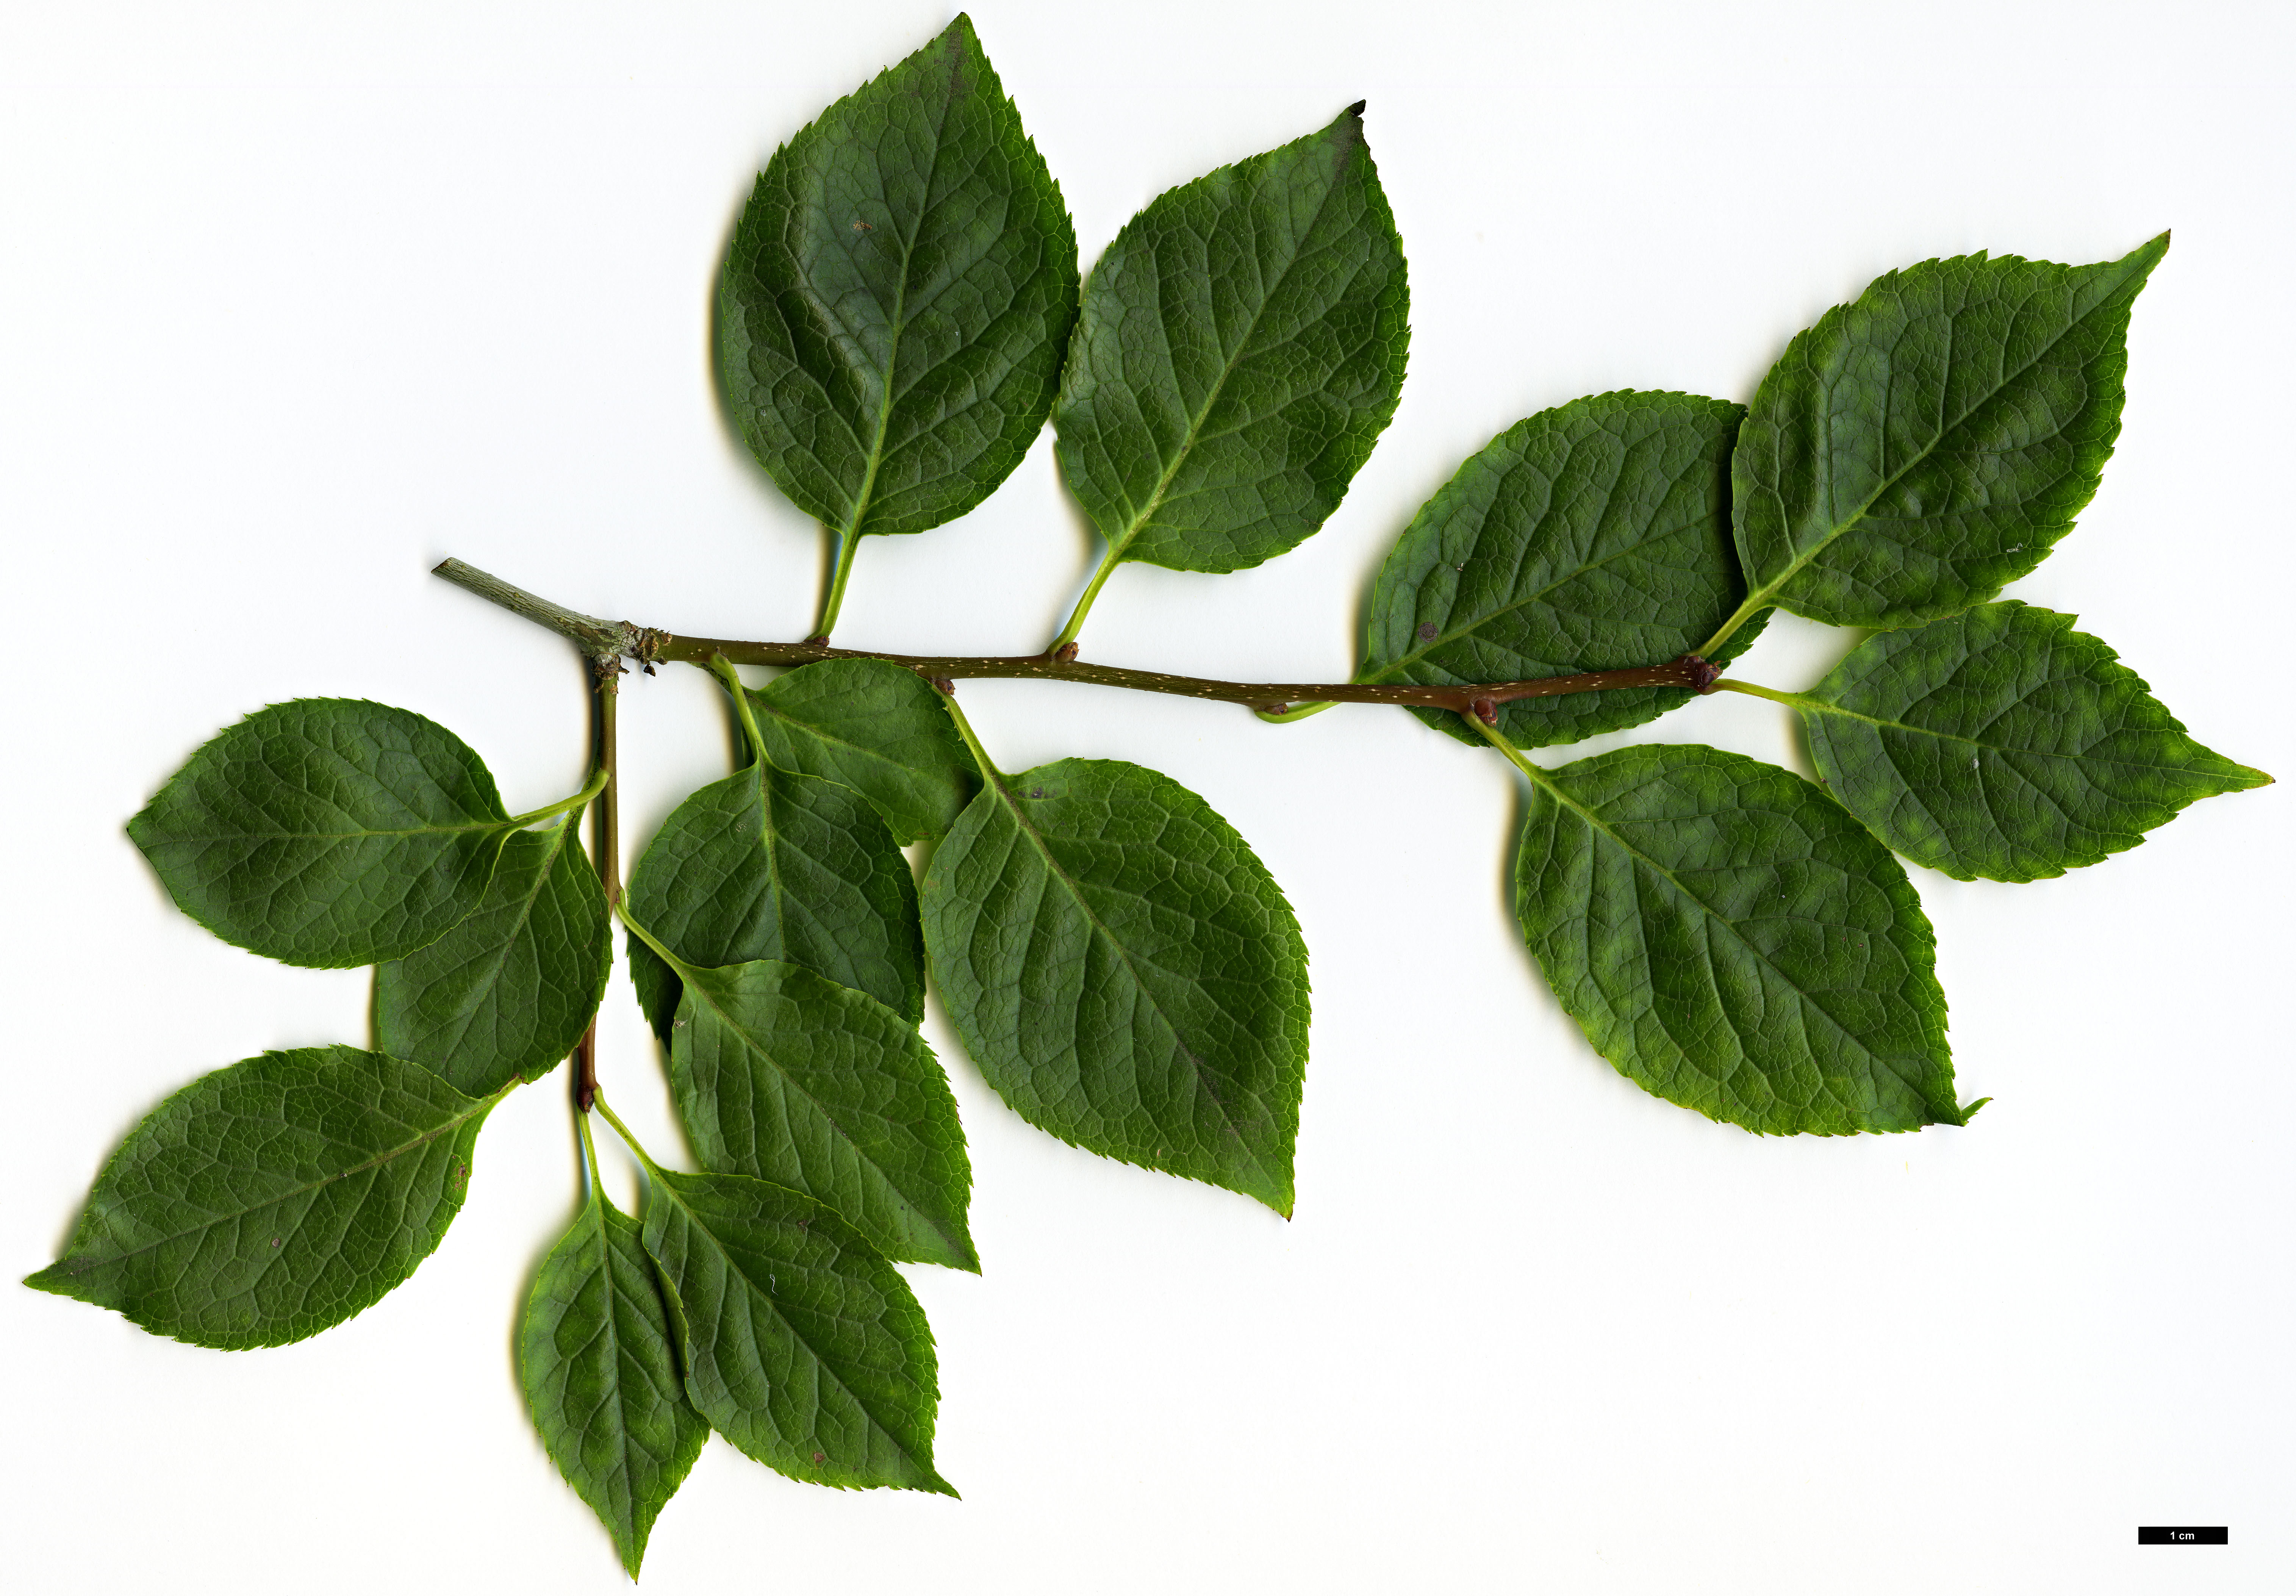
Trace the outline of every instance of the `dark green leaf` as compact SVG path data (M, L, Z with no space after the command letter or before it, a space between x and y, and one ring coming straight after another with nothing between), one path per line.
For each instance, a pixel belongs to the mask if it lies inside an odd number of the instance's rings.
M66 1255L25 1284L116 1311L149 1330L201 1345L230 1349L282 1345L307 1337L354 1316L404 1280L436 1246L464 1199L478 1128L499 1096L472 1099L417 1065L340 1046L264 1054L205 1075L168 1098L133 1131L100 1174Z
M1729 529L1728 459L1742 407L1692 395L1625 391L1579 399L1519 422L1476 454L1420 511L1388 557L1374 586L1363 681L1446 686L1517 680L1666 663L1698 647L1732 613L1743 595ZM1689 700L1689 689L1634 688L1511 701L1500 706L1500 729L1519 746L1545 746L1639 725ZM1482 742L1449 711L1414 710L1427 723L1477 746ZM1759 634L1759 623L1735 633L1715 662L1731 659Z
M709 1436L709 1425L687 1401L676 1367L666 1303L637 1223L604 1200L594 1183L580 1214L543 1261L519 1330L521 1377L529 1412L549 1455L567 1481L605 1526L631 1578L636 1578L654 1519L684 1479Z
M1737 544L1751 588L1749 608L1777 605L1823 622L1894 628L1943 616L1987 599L2039 564L2094 494L2119 430L2130 305L2169 243L2165 234L2119 260L2080 267L1982 254L1924 263L1877 279L1856 302L1834 309L1795 339L1758 389L1732 465Z
M843 1487L897 1486L956 1494L931 1467L932 1433L938 1398L936 1359L924 1315L897 1271L830 1210L795 1191L740 1176L680 1174L652 1171L643 1238L668 1288L689 1397L704 1417L742 1452L794 1478Z
M786 962L758 961L717 969L687 969L672 1048L672 1087L695 1155L713 1172L754 1176L801 1192L830 1206L889 1256L978 1271L979 1263L965 1222L972 1176L955 1099L935 1057L912 1024L870 998Z
M675 1018L682 995L682 983L672 967L635 934L627 934L623 942L629 975L642 1012L662 1047L668 1048L673 1041Z
M1900 854L1958 878L2025 881L2053 876L2133 846L2194 800L2267 784L2271 778L2201 746L2102 640L2073 629L2073 616L2002 601L1912 630L1880 633L1862 645L1807 695L1787 695L1802 713L1815 761L1835 797Z
M961 15L938 39L831 108L775 152L758 180L732 243L718 294L718 354L731 412L750 451L800 508L845 535L922 532L971 510L1015 468L1046 419L1078 300L1075 234L1055 185L980 49L970 22Z
M768 761L783 769L835 781L861 794L875 807L899 844L944 835L980 786L973 765L933 688L914 672L879 660L828 660L786 674L747 696Z
M199 750L129 824L128 830L183 911L226 941L291 965L346 968L403 957L437 940L480 906L510 825L489 772L462 740L419 714L364 701L315 699L270 706L223 731Z
M1304 1074L1309 1003L1305 946L1283 894L1241 837L1197 795L1154 771L1119 761L1067 760L988 784L933 855L922 893L926 938L938 990L967 1049L992 1086L1026 1119L1075 1146L1245 1193L1288 1215L1293 1204L1292 1157Z
M482 1097L516 1080L537 1080L572 1051L599 1007L611 961L608 910L596 876L575 839L576 821L571 817L551 828L511 835L480 908L435 943L376 970L375 1032L380 1050L422 1064L465 1092Z
M1640 745L1562 766L1533 784L1517 871L1517 912L1529 944L1563 1007L1605 1058L1644 1089L1712 1117L1768 1134L1899 1131L1966 1119L1954 1098L1943 995L1933 975L1934 934L1898 862L1819 789L1777 768L1703 746Z
M686 965L712 967L772 958L799 964L876 999L915 1024L922 1018L923 978L914 884L905 859L873 809L849 787L757 762L690 795L669 817L630 876L629 912ZM648 969L640 991L660 1003L662 971Z
M1401 244L1364 137L1358 105L1319 132L1164 193L1123 228L1095 267L1084 300L1055 416L1060 461L1071 489L1109 544L1110 557L1204 572L1252 567L1302 542L1331 514L1395 410L1406 364L1407 291Z

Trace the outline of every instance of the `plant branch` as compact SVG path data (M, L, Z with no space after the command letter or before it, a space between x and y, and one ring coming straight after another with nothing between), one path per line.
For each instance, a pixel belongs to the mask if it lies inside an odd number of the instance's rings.
M624 621L608 621L565 609L451 558L433 569L435 574L574 640L594 660L627 657L650 672L656 662L677 661L707 668L715 655L739 664L797 666L833 659L878 659L908 669L931 680L972 678L1071 681L1238 703L1270 712L1287 712L1295 703L1324 702L1403 704L1469 712L1478 704L1607 689L1673 687L1710 692L1719 672L1702 659L1688 654L1663 664L1523 680L1449 686L1342 683L1244 683L1100 665L1061 656L1065 651L1021 656L927 656L832 647L823 642L771 643L682 636Z
M619 805L617 718L620 662L611 655L603 660L591 657L594 759L603 778L594 812L593 858L610 914L619 903ZM586 1115L597 1096L595 1016L573 1052L574 1098L578 1112Z

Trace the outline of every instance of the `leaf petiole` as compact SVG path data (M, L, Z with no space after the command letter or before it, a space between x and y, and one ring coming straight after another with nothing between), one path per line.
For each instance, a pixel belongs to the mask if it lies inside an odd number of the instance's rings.
M664 1172L648 1154L632 1131L613 1112L602 1094L594 1096L593 1106L607 1121L631 1152L639 1160L650 1177L659 1177ZM594 1156L591 1166L593 1181L596 1180L596 1167ZM586 1130L585 1135L586 1151L590 1146Z
M1001 785L1005 780L1004 774L994 765L956 702L954 692L943 691L942 695L944 705L986 780Z
M512 818L503 823L504 829L522 829L537 822L585 807L604 789L610 776L609 768L602 762L580 791L551 805Z
M712 655L707 668L725 684L731 695L737 718L742 728L752 760L760 761L766 759L765 746L746 688L732 662L721 654Z
M1749 621L1766 610L1774 607L1776 583L1750 595L1723 623L1717 632L1694 652L1700 658L1715 660L1723 645ZM1718 683L1718 687L1734 684Z
M1500 752L1536 786L1552 788L1545 772L1529 761L1522 753L1494 725L1485 721L1472 710L1464 713L1462 718L1488 742Z
M1065 626L1046 649L1047 654L1053 654L1077 639L1086 617L1103 587L1121 561L1122 550L1119 546L1111 545L1098 569L1078 602Z
M1319 700L1300 704L1285 706L1275 709L1255 709L1253 712L1261 721L1271 724L1288 724L1301 720L1335 706L1337 700Z
M829 533L838 542L832 575L815 631L816 639L826 642L837 621L858 545L860 533L849 531Z
M1733 679L1722 679L1714 683L1715 690L1726 690L1759 697L1798 709L1824 707L1803 695L1785 692Z

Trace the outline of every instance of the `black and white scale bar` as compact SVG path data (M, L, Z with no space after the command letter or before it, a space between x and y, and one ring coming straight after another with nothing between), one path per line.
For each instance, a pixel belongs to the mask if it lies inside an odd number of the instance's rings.
M2228 1544L2228 1529L2225 1526L2140 1526L2137 1531L2137 1543L2144 1545L2157 1544Z

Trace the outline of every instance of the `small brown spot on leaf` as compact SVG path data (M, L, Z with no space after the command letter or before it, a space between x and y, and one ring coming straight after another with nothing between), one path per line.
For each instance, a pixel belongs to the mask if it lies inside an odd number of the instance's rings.
M873 230L873 226L857 218L852 224L852 229L857 232L868 232Z
M1423 641L1431 641L1437 637L1439 629L1433 621L1422 622L1417 629L1417 636Z

